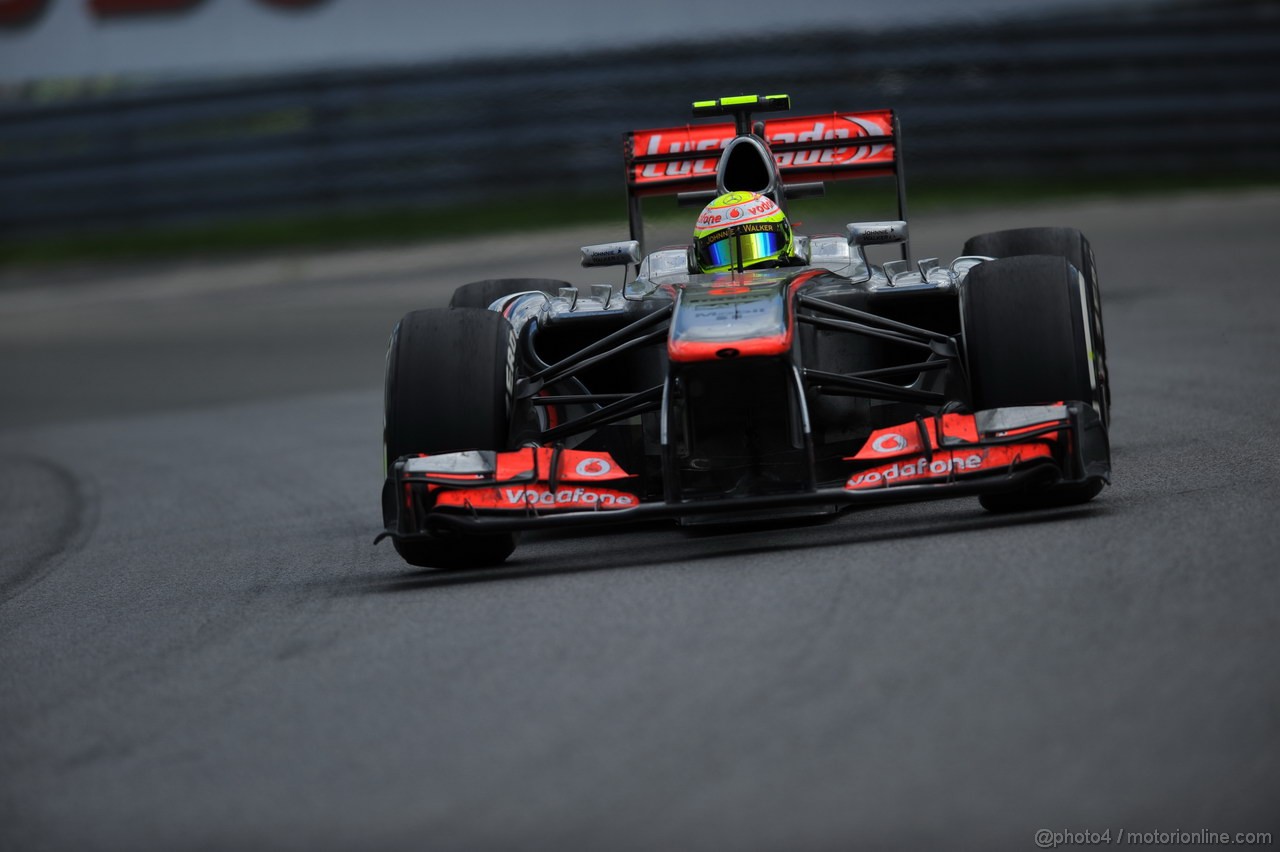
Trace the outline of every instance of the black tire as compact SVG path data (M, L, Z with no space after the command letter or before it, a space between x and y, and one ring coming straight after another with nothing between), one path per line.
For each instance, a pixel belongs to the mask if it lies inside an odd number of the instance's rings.
M449 304L450 308L481 308L486 309L496 300L502 297L525 291L539 291L554 295L558 292L559 288L572 286L567 282L554 279L532 278L518 278L514 279L497 279L477 281L458 287L453 294Z
M985 262L971 269L962 291L962 323L973 410L1076 400L1096 405L1098 392L1092 381L1080 276L1075 267L1062 257L1022 256ZM1078 504L1090 500L1101 490L1102 482L1060 484L1030 492L982 495L981 504L993 512Z
M1089 242L1079 230L1065 227L1033 227L987 233L973 237L965 242L963 254L1001 258L1031 255L1052 255L1064 258L1083 275L1089 312L1089 326L1095 381L1099 389L1096 402L1103 425L1110 425L1111 394L1107 362L1101 298L1094 255Z
M404 315L391 334L387 357L385 391L384 452L386 465L402 456L417 453L438 453L471 449L512 450L512 407L514 375L514 337L508 320L494 312L467 308L421 310ZM516 547L514 534L480 535L440 535L431 539L395 541L396 551L410 564L422 567L477 567L502 563ZM383 508L385 525L395 523L389 485L384 486Z

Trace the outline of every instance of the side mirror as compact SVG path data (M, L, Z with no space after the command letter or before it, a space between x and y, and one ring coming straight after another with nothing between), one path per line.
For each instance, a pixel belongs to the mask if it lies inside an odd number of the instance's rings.
M905 242L908 238L908 224L904 221L896 221L866 222L850 223L846 225L849 243L856 246L877 245Z
M869 245L902 244L904 261L909 254L909 235L907 222L901 220L847 223L848 241L855 259L863 264L868 264L864 248Z
M631 240L585 246L581 247L582 257L581 263L583 267L600 267L639 264L641 260L639 241Z

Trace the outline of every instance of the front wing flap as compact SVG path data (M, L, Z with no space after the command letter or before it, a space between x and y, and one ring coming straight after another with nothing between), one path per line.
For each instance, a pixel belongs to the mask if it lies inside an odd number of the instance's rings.
M487 532L613 524L665 518L718 515L806 505L852 505L932 499L1110 479L1107 433L1093 408L1081 402L1068 403L995 409L972 414L948 413L922 418L873 432L858 453L847 457L848 475L844 482L788 493L672 502L642 498L640 478L626 470L607 453L548 447L529 447L507 452L475 451L402 457L389 470L396 499L396 519L384 534L399 538L427 537L438 531Z

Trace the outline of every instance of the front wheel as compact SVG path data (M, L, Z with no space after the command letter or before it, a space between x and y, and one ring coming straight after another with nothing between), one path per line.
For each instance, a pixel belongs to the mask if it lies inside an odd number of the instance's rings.
M963 254L1003 258L1032 255L1047 255L1065 258L1082 275L1087 310L1090 352L1098 389L1097 406L1104 425L1109 425L1111 396L1107 361L1101 297L1094 254L1088 241L1078 229L1064 227L1032 227L986 233L972 237L964 245Z
M388 468L401 456L471 450L509 450L512 446L515 367L515 342L512 328L503 316L486 310L445 308L411 312L403 317L392 332L388 347L385 381L384 462ZM395 539L395 549L408 564L423 567L477 567L499 564L513 552L516 541L514 534L479 535L441 534L425 539ZM396 509L390 479L385 480L383 496L384 524L389 528L395 523Z
M562 288L571 286L568 282L555 279L531 278L514 278L512 279L492 279L473 282L458 287L452 295L449 306L455 308L487 308L498 299L521 292L536 291L554 295Z
M984 262L971 269L962 292L962 323L973 410L1053 403L1072 400L1085 402L1100 410L1103 389L1099 386L1089 350L1084 285L1080 271L1062 257L1022 256ZM1029 491L981 496L982 505L993 512L1085 503L1099 493L1103 484L1099 479L1061 484Z

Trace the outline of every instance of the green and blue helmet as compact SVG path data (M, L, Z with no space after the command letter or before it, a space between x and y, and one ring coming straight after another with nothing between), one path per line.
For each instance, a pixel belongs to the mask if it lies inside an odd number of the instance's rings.
M714 272L782 265L794 252L794 236L784 212L768 197L755 192L737 191L721 195L706 206L698 218L694 233L694 254L701 272Z

